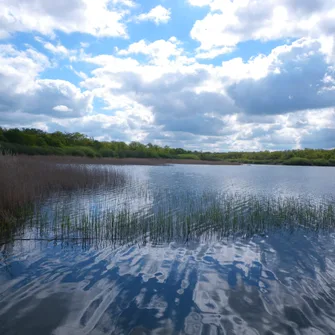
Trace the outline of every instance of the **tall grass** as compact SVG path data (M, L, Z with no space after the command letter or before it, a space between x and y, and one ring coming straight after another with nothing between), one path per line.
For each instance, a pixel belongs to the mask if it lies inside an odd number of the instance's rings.
M52 193L59 191L68 191L91 188L103 187L114 187L124 185L126 181L126 176L118 170L97 168L87 165L61 164L59 159L56 163L51 159L45 158L21 156L12 156L8 154L0 154L0 225L5 222L10 222L21 215L29 206L36 203Z
M0 239L14 238L55 240L66 243L75 241L87 245L101 243L119 244L130 243L160 243L172 241L183 241L200 240L207 237L216 238L238 234L245 236L256 234L263 234L274 229L304 229L316 231L333 230L335 226L335 204L331 201L317 202L291 198L271 198L248 195L234 194L175 192L167 193L162 190L146 193L147 188L142 189L133 183L124 188L128 178L117 169L78 163L78 161L51 157L33 157L0 155ZM72 200L67 203L59 195L65 193L71 195L71 191L110 187L114 188L121 186L116 195L114 204L109 197L106 203L98 202L98 206L80 205L81 192L73 194L78 201L78 207ZM48 197L50 201L42 207L38 206ZM24 217L24 225L18 219Z
M140 243L160 244L175 241L183 242L198 241L210 239L220 240L225 237L238 235L248 237L258 234L266 234L274 230L285 230L292 231L298 229L312 231L329 231L335 229L335 205L331 203L318 203L292 198L263 198L246 195L202 194L198 196L173 196L165 202L146 211L140 208L134 209L129 206L111 207L103 203L100 208L96 208L84 212L71 208L70 211L61 206L56 205L47 212L38 212L25 227L31 229L32 235L23 233L24 239L41 239L57 241L64 243L77 243L83 246L117 245Z

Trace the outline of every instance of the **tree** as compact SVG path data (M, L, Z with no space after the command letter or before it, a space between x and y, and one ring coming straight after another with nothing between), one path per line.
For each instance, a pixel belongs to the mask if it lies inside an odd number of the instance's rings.
M5 138L3 129L0 127L0 141L4 141L2 142L6 141L6 138Z
M15 129L10 129L4 132L4 135L6 139L10 142L20 144L24 144L24 138L23 133L17 128L13 128Z

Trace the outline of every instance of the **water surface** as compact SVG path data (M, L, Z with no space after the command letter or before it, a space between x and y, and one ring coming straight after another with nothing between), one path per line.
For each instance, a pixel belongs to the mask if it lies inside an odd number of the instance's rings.
M276 227L261 234L230 234L223 236L214 231L189 236L163 235L155 241L149 238L116 242L99 234L99 239L73 239L54 240L51 225L47 222L42 230L33 225L19 231L13 239L0 246L0 334L238 334L335 334L335 233L331 228L314 230L301 226L291 229ZM267 166L192 166L175 165L166 167L158 166L133 166L119 167L132 176L131 181L124 189L104 190L51 197L43 207L47 214L53 215L56 203L74 218L86 213L101 213L107 208L129 208L131 213L140 213L146 221L157 208L168 208L174 213L183 210L186 202L202 194L229 194L237 200L234 204L237 208L248 208L247 195L265 199L269 197L293 198L317 204L332 203L335 191L335 168Z

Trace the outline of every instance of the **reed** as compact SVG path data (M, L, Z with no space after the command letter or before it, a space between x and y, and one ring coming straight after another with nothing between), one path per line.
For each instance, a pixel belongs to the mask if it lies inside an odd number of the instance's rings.
M15 221L17 217L21 217L33 205L37 204L51 194L56 192L89 189L101 187L112 187L123 186L126 182L126 175L118 170L109 168L105 169L83 164L62 164L62 161L58 159L56 163L53 159L35 157L19 156L14 156L2 153L0 157L0 226L4 223Z
M140 208L133 208L127 205L121 205L109 207L108 204L102 204L97 208L83 212L71 207L70 212L62 206L55 205L50 211L37 211L29 224L24 226L26 230L21 236L28 238L60 242L65 244L77 243L83 246L117 246L136 243L145 244L160 244L175 241L186 243L193 241L201 241L210 239L218 240L230 236L237 236L249 237L256 234L263 235L275 230L284 231L304 230L318 232L332 231L335 227L335 205L331 202L324 202L320 203L292 198L264 198L250 195L212 194L205 194L198 195L190 194L172 195L149 210L145 211ZM31 229L31 236L27 233L27 229Z

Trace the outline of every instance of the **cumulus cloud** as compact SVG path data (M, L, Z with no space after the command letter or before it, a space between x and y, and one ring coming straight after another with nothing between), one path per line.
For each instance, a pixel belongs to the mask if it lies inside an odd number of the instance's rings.
M170 20L171 16L171 10L164 7L160 5L158 5L150 10L148 13L143 13L139 15L135 18L139 21L151 21L155 23L156 25L163 24L167 23Z
M335 146L332 133L335 129L335 80L334 5L329 1L313 0L271 0L266 2L258 0L187 0L193 6L201 6L208 11L204 18L194 23L190 36L201 45L172 30L166 39L167 26L156 28L155 34L142 36L129 42L103 39L105 54L96 49L97 40L91 37L78 40L75 34L76 44L82 47L78 50L67 49L59 31L66 33L80 32L99 37L128 37L124 22L131 24L148 21L158 24L167 23L171 18L171 10L159 5L148 12L134 17L134 12L141 8L132 0L81 0L52 2L39 0L3 0L0 4L0 36L4 37L16 32L38 32L38 51L26 44L24 49L8 44L0 44L0 124L6 126L34 126L50 130L79 131L100 139L129 141L134 140L202 150L246 150L302 148L306 146L327 148ZM277 46L263 54L255 53L249 60L243 52L244 40L275 41ZM210 60L225 54L225 61ZM164 37L156 37L156 32L164 31ZM141 35L140 25L135 25ZM233 50L236 57L229 55ZM74 78L72 83L67 78Z
M304 136L303 137L301 141L301 146L304 148L326 148L331 149L335 148L335 128L323 128L321 129L316 129L312 130L309 132Z
M114 7L109 0L98 0L94 1L88 0L76 0L68 1L62 0L58 1L48 0L2 0L0 3L0 37L7 37L11 34L17 32L38 32L44 35L53 35L57 31L68 33L78 32L90 34L96 36L127 37L126 26L122 21L126 12L118 7ZM122 1L124 4L131 3Z
M72 50L72 52L66 48L60 43L54 44L43 39L39 37L35 37L35 40L43 45L44 48L53 54L57 55L66 56L71 55L69 54L74 52Z
M60 80L37 80L31 84L33 84L33 88L26 92L19 94L11 94L10 100L0 95L0 115L2 111L23 111L32 114L42 114L55 117L59 116L62 117L77 117L89 113L92 109L92 95L88 92L83 93L74 85L66 81Z
M212 92L205 89L206 83L210 79L210 74L207 68L193 63L180 63L178 68L175 63L173 67L169 62L156 61L149 65L143 65L128 58L119 58L112 56L103 58L99 56L94 58L88 58L87 61L99 64L101 67L93 71L94 79L90 78L84 82L83 86L100 93L106 104L113 108L118 108L122 106L115 105L115 101L122 102L126 105L136 103L152 113L153 121L156 126L161 126L163 130L168 131L190 132L196 134L210 134L215 135L224 132L225 123L222 119L223 115L236 112L238 110L227 96L220 92ZM127 50L119 52L126 55L139 52L150 55L156 60L156 44L147 45L144 41L131 46ZM168 48L168 52L164 53L165 57L180 55L172 41L167 41L175 47ZM158 41L158 45L164 45L163 41Z
M237 140L241 140L247 144L249 140L259 144L259 148L272 150L297 148L300 149L308 147L311 148L333 148L335 144L330 134L335 131L335 112L334 108L326 108L324 109L312 109L289 113L282 115L272 115L269 117L262 116L263 123L259 123L258 115L248 119L242 118L238 118L236 123L241 129L238 133Z
M0 118L10 124L10 111L32 115L34 122L43 122L51 129L74 129L106 139L139 140L146 142L167 143L171 145L208 150L219 150L225 148L233 150L288 149L294 147L298 148L307 144L311 134L329 133L334 121L330 107L333 103L334 69L329 65L318 40L302 39L291 44L277 47L267 56L259 56L245 62L239 58L224 62L218 66L199 64L191 57L187 57L179 41L175 38L150 43L144 40L132 44L126 49L118 50L119 56L106 55L88 56L81 60L98 66L90 74L83 76L82 90L66 81L39 79L39 73L51 65L46 57L31 49L19 51L9 45L3 48L1 61L9 71L5 81L13 90L12 96L5 89L1 97ZM104 109L112 115L91 114L93 95L104 102ZM139 54L147 56L149 62L142 62L130 57ZM15 78L15 69L19 69L19 64L26 69L23 77L18 70ZM321 145L327 144L317 135ZM300 92L308 92L308 98Z
M1 80L0 91L3 99L8 99L13 94L27 93L30 89L34 89L34 84L33 79L37 77L41 72L50 66L50 63L47 57L31 48L29 48L24 51L17 50L14 46L7 44L2 44L0 47L0 76Z
M145 138L151 142L156 135L158 142L174 143L182 136L197 136L209 142L202 146L212 150L225 147L235 150L247 150L300 148L303 144L303 136L320 127L327 127L323 124L317 124L311 110L334 106L334 69L327 61L327 56L322 50L322 45L318 40L306 38L273 49L269 55L260 55L244 61L240 58L232 59L216 66L200 64L193 57L188 57L177 38L149 43L144 40L131 44L128 48L117 51L119 56L103 55L95 57L88 57L84 60L99 66L91 72L92 76L81 84L99 95L110 109L140 108L148 113L150 121L143 127L142 121L136 122L136 127L149 135ZM149 62L140 62L130 57L138 55L147 55ZM329 122L329 117L322 113L324 122ZM180 142L187 146L187 139ZM183 60L176 63L177 58ZM158 132L162 138L158 139Z
M90 92L83 92L70 82L62 80L55 80L39 79L39 74L51 65L46 56L30 48L20 51L10 45L0 45L0 80L2 84L0 87L0 122L3 123L11 116L13 120L23 113L30 115L36 119L35 115L44 115L50 117L76 117L89 113L92 109L92 101L93 97Z
M65 112L70 112L73 110L68 107L64 105L59 105L54 107L53 108L54 111Z
M112 0L113 4L118 5L124 6L127 7L135 7L136 5L136 3L134 1L130 0Z
M321 51L321 46L319 42L314 40L302 39L289 46L275 48L269 56L264 58L264 62L268 71L266 75L260 78L249 78L243 79L228 87L228 93L236 103L240 107L248 114L280 114L294 111L317 108L324 108L334 106L335 96L335 90L333 90L333 85L334 73L329 68L325 56Z
M47 123L48 129L50 131L57 131L80 132L92 137L102 140L127 141L136 141L141 139L138 134L133 132L128 125L126 118L118 115L112 116L98 113L93 115L86 115L79 119L53 119Z
M184 51L180 45L181 43L174 37L172 37L168 40L157 40L151 43L144 40L131 44L127 49L119 50L117 55L131 55L142 54L148 56L150 62L154 64L160 64L162 65L170 62L172 57L177 57L182 55Z
M192 38L200 42L202 49L207 50L224 46L229 47L233 47L241 42L251 40L259 40L263 41L287 38L300 38L305 36L318 37L322 35L333 36L335 31L335 27L333 23L335 20L335 11L333 1L315 0L271 0L266 2L259 0L238 0L234 1L226 0L189 0L189 3L194 6L208 6L209 10L208 14L202 19L196 21L191 31Z
M194 74L185 75L177 74L168 74L150 83L139 81L136 88L136 93L128 90L131 88L125 79L123 86L120 90L123 94L124 89L144 106L151 107L154 117L155 124L163 126L163 129L169 131L178 131L204 135L217 135L223 132L224 124L221 116L236 111L227 97L218 93L206 92L196 93L193 88L206 79L207 73L200 70Z
M230 53L235 49L232 47L216 47L218 48L214 48L208 51L203 51L200 49L197 50L196 58L201 59L213 59L221 55Z

